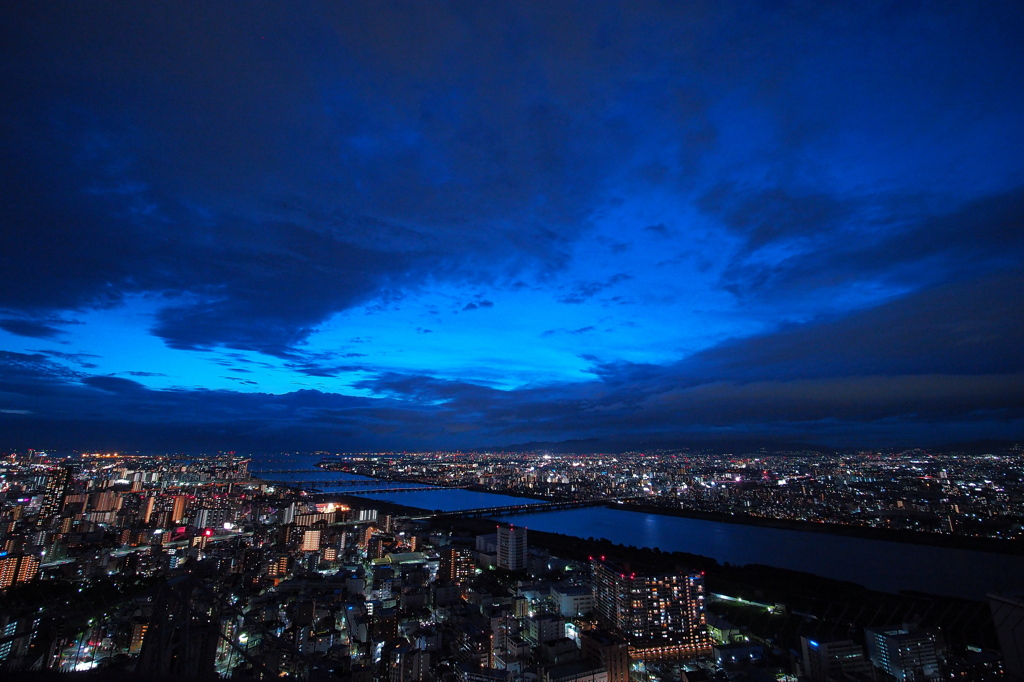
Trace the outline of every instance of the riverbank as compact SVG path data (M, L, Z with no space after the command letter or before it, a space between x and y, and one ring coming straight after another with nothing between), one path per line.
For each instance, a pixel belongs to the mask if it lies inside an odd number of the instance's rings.
M597 555L628 565L631 570L659 573L704 572L707 593L728 595L732 599L718 600L709 609L762 638L789 648L799 647L799 636L820 637L885 622L899 622L908 615L925 626L942 628L952 642L959 646L972 645L990 648L998 646L988 607L985 602L947 596L908 592L892 593L869 589L857 583L829 578L805 572L756 564L734 565L693 553L623 545L601 538L589 538L529 529L528 544L563 559L584 562ZM470 536L493 532L493 521L486 519L450 519L433 525L458 534ZM773 604L771 611L750 603Z
M606 506L622 510L733 524L818 533L875 540L998 553L1012 555L1024 555L1024 543L1013 540L1003 540L991 538L962 536L923 532L783 519L681 509L635 503L623 503Z
M700 555L621 545L602 539L584 538L530 529L528 545L545 549L561 558L586 561L593 555L631 564L632 569L671 572L690 570L704 571L707 593L728 595L732 598L775 605L771 611L739 602L718 601L709 609L726 617L737 626L748 628L760 637L790 648L799 647L799 634L820 637L885 622L905 622L908 618L920 622L922 626L942 628L950 643L960 646L971 645L993 648L998 645L987 604L979 601L946 596L906 592L896 594L868 589L862 585L798 571L755 564L736 566ZM489 526L482 520L476 520L484 533ZM475 532L478 526L461 525L466 531Z
M392 502L368 497L361 497L355 494L347 493L339 493L323 492L312 495L315 502L324 502L329 501L338 502L354 509L376 509L381 513L404 516L423 516L433 514L434 510L413 507Z
M603 556L630 564L636 570L675 572L690 570L704 571L708 592L728 595L741 601L718 603L723 615L738 625L748 627L759 636L787 643L797 641L796 635L823 636L835 628L861 627L888 619L897 623L909 613L951 633L951 639L980 646L993 646L994 636L987 604L980 600L910 592L893 592L867 588L858 582L828 577L813 573L752 562L741 565L694 553L624 545L608 539L540 530L531 525L529 531L529 547L547 550L552 556L584 562L592 556ZM340 493L334 493L316 497L342 502L354 508L377 508L382 513L410 516L428 515L433 511L378 499ZM469 537L494 532L493 519L456 518L430 521L433 528ZM778 605L773 611L753 607L741 600ZM618 511L624 505L611 505Z
M856 583L841 581L792 570L753 565L746 567L723 564L711 557L679 551L668 552L655 548L624 546L602 538L587 538L530 529L528 545L546 550L557 557L580 561L588 561L590 557L604 554L610 557L659 570L697 570L714 573L716 581L721 581L728 574L739 572L738 577L746 570L753 570L760 574L766 571L774 577L773 583L791 582L795 586L806 586L809 582L818 583L831 592L866 591L865 587ZM408 516L430 515L433 511L382 500L343 493L327 493L322 496L354 508L376 508L381 513ZM494 520L479 518L447 518L431 522L432 526L459 534L476 535L494 532ZM747 593L730 592L752 599L765 599L764 593L757 588ZM790 580L780 581L779 576L788 576Z
M930 532L797 520L682 509L638 502L627 502L620 504L609 504L609 508L668 516L759 527L809 532L840 536L947 548L989 552L1008 555L1024 556L1024 543L1016 540L934 533ZM561 498L515 489L494 488L478 485L469 485L464 488L469 491L506 495L543 501L565 501ZM416 479L389 479L380 480L424 483Z

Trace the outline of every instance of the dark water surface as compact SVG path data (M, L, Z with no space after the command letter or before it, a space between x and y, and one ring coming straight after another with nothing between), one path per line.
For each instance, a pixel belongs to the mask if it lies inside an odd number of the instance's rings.
M1024 591L1024 557L987 552L885 541L811 532L779 529L740 524L717 522L603 508L585 508L508 517L508 521L534 529L583 537L605 538L619 544L693 553L738 565L754 563L802 571L826 577L854 582L873 589L892 592L910 590L982 600L987 592Z
M1024 592L1024 557L969 550L929 546L685 518L607 508L584 508L507 517L507 521L539 530L587 538L604 538L619 544L687 552L738 565L754 563L802 571L826 577L858 583L879 591L913 590L982 600L987 592ZM456 489L432 489L426 486L423 491L368 494L367 499L379 499L423 509L447 511L529 503L527 498ZM369 480L364 477L317 470L298 474L268 474L266 478L277 480ZM300 468L301 462L292 460L296 466L282 466L289 460L270 462L261 468ZM321 488L333 492L359 493L359 487L338 486ZM414 487L414 484L391 483L390 487ZM319 458L305 464L311 468Z

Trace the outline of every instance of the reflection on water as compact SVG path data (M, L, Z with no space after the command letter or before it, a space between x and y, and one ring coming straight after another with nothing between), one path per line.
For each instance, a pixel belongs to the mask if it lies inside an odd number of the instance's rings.
M434 489L421 492L385 493L365 495L366 499L381 499L395 503L424 509L449 511L484 508L498 506L507 506L539 503L543 500L459 489Z
M651 547L697 554L738 565L754 563L803 571L836 579L852 581L871 588L888 591L912 590L980 599L989 591L1024 591L1024 557L965 550L906 544L841 536L690 519L603 508L584 508L507 517L507 521L539 530L583 537L605 538L619 544ZM430 489L422 491L368 494L366 499L379 499L422 509L449 511L538 502L527 498L458 489ZM301 473L265 475L271 480L368 481L366 477L314 469L318 456L266 459L252 465L256 476L259 469L312 469ZM360 487L330 486L320 488L332 492L360 493ZM412 487L416 484L381 481L379 487Z
M353 493L376 489L393 488L416 488L433 489L433 487L425 484L380 480L358 475L315 468L300 469L305 463L275 462L277 467L264 463L261 468L252 472L253 475L270 481L289 482L310 482L318 490L326 492L342 492ZM350 485L338 484L339 481L351 481L355 483L368 483L373 485ZM290 469L283 472L279 469ZM264 474L263 470L271 470ZM315 460L310 466L315 465Z
M870 588L886 591L911 590L980 599L989 591L1020 591L1024 586L1024 557L975 551L899 543L842 536L691 519L604 508L585 508L507 517L509 521L535 529L582 537L604 538L619 544L660 548L667 551L681 551L711 557L719 561L740 565L753 563L791 569L862 584Z

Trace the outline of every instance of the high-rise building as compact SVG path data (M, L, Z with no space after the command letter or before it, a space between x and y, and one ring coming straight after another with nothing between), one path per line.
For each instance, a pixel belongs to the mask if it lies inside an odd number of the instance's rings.
M628 643L622 638L609 632L598 629L581 632L580 639L581 654L583 658L600 662L607 672L608 682L629 682L629 660Z
M293 523L296 515L298 511L296 503L292 503L285 507L284 507L278 511L278 519L280 523L285 525Z
M304 531L301 548L301 551L314 551L318 552L320 550L321 534L320 530L308 529Z
M100 512L113 511L120 508L122 501L121 495L115 491L111 490L105 490L105 491L94 493L89 496L89 506L90 510Z
M187 496L181 495L173 496L173 505L171 515L171 523L177 524L184 522L187 507L188 500Z
M497 563L498 567L513 571L521 570L527 568L527 529L523 527L516 527L510 526L499 526L497 530Z
M816 640L801 636L801 644L804 674L813 682L827 682L833 679L840 679L847 675L871 674L872 665L866 657L862 646L850 640Z
M136 655L140 652L147 631L149 627L149 623L140 620L133 623L129 647L129 654Z
M289 572L290 557L284 555L273 558L269 563L267 570L267 575L272 577L285 575Z
M594 610L593 592L588 586L559 583L551 586L550 594L552 600L558 604L560 615L567 617L585 616Z
M193 515L194 521L194 525L199 528L221 528L233 518L231 510L226 507L209 508L206 507L195 510Z
M69 470L65 467L59 467L49 472L44 489L42 505L39 514L39 524L41 525L60 510L60 506L68 487L71 478Z
M414 682L431 678L430 667L430 656L429 652L417 649L411 644L406 642L396 646L390 653L389 658L387 682Z
M438 577L443 580L460 583L464 582L472 575L474 564L471 551L467 548L448 546L440 552L440 563Z
M0 558L0 590L9 587L14 583L15 577L17 573L17 569L19 560L18 556L9 554Z
M37 577L40 565L40 557L29 554L17 554L0 557L0 589L4 589L16 583L29 582Z
M396 540L393 535L381 533L377 533L371 537L367 545L367 556L372 559L378 559L382 558L387 554L395 551Z
M24 555L19 563L18 570L15 580L18 583L34 581L39 577L41 562L40 556L36 555Z
M643 575L603 559L592 559L592 583L595 610L602 624L615 630L628 638L631 642L659 642L683 644L695 651L710 649L710 643L706 625L703 573Z
M937 638L934 634L922 631L914 631L907 627L881 627L877 628L865 628L865 632L868 654L872 664L901 682L921 682L939 679L939 646Z

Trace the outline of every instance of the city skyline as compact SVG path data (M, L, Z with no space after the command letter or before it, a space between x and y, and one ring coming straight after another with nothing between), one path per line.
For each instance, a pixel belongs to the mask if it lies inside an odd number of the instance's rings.
M136 2L89 6L22 5L2 28L0 139L7 159L0 184L0 447L173 450L455 449L583 439L681 443L731 438L877 447L1024 438L1024 260L1024 8L1016 3L822 6L816 4L598 3L276 5L254 2L242 14L218 5L179 11Z

